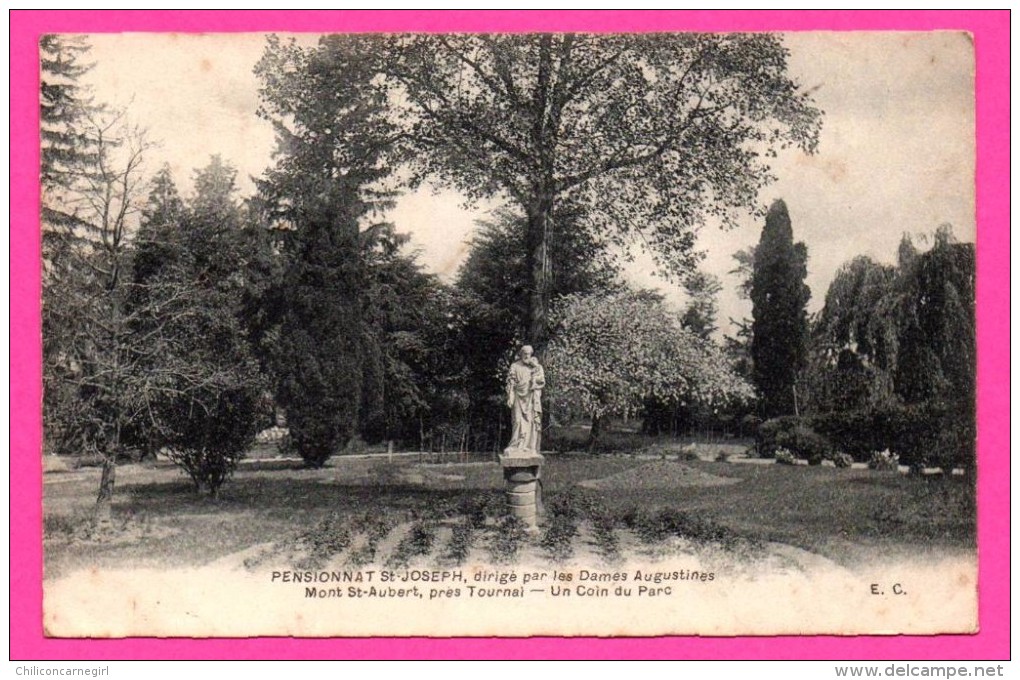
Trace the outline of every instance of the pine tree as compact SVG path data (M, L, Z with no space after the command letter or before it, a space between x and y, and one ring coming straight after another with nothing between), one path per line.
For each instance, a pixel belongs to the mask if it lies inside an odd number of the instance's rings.
M89 50L89 44L83 36L43 35L39 41L41 74L40 93L41 156L41 182L43 189L43 222L52 226L69 224L73 216L66 206L61 205L61 193L77 185L89 166L95 163L97 151L95 141L87 133L87 117L101 110L92 101L85 86L80 83L80 78L91 69L91 64L82 63Z
M804 243L794 243L792 227L786 204L778 199L770 207L763 232L755 253L751 292L753 322L752 327L752 353L754 382L759 392L762 414L765 418L793 414L797 411L796 383L798 375L806 360L808 327L806 306L811 292L805 284L807 253Z
M714 332L718 330L717 321L718 307L717 296L723 287L716 276L700 271L695 271L684 280L683 284L688 297L688 302L682 317L682 324L703 339L708 340Z
M139 229L134 241L135 251L133 264L136 283L142 283L168 264L177 254L173 247L174 237L185 215L185 207L174 182L168 165L164 165L152 179L148 200L142 209Z

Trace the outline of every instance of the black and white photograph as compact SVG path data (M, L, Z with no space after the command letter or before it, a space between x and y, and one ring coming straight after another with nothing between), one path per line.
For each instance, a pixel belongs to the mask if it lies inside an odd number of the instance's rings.
M58 33L40 38L43 444L43 623L52 638L176 637L929 635L977 631L974 41L967 32L754 33Z

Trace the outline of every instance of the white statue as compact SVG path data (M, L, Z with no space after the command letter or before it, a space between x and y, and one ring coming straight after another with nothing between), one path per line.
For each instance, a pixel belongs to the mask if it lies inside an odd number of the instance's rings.
M518 360L511 365L506 383L507 405L511 409L512 421L512 433L510 442L504 453L508 455L525 455L533 453L540 453L542 420L542 410L541 397L545 382L544 370L535 357L532 346L524 345L518 353Z

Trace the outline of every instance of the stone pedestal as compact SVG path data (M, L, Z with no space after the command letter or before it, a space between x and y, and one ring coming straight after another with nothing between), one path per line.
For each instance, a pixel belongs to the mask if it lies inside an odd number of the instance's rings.
M504 477L507 501L511 514L521 520L531 533L538 532L537 517L541 507L541 467L545 459L542 455L532 452L506 451L499 457Z

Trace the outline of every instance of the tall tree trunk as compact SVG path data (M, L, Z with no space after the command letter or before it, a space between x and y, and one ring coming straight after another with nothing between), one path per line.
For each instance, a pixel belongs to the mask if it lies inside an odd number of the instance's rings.
M527 339L540 359L544 357L544 350L548 340L547 312L551 274L550 252L553 236L553 209L556 190L554 178L555 164L554 154L558 123L551 111L553 66L552 48L553 38L550 33L539 37L539 56L536 87L531 105L532 112L531 146L539 155L540 163L538 172L532 179L533 201L527 208L527 264L531 279L528 304Z
M594 453L598 445L601 435L602 426L601 423L601 417L597 415L593 415L591 421L591 426L587 448L589 453Z
M115 482L117 459L120 448L121 425L119 418L113 430L113 440L109 448L105 451L101 477L96 503L95 515L101 522L110 519L112 499Z
M101 477L97 499L97 510L108 513L110 502L111 502L114 488L116 471L116 452L107 452L104 458Z
M533 346L537 355L541 358L548 340L548 321L547 317L551 267L549 256L549 247L552 235L552 211L553 203L551 193L543 192L529 212L527 235L527 262L531 280L529 291L527 329L528 337L524 340Z

